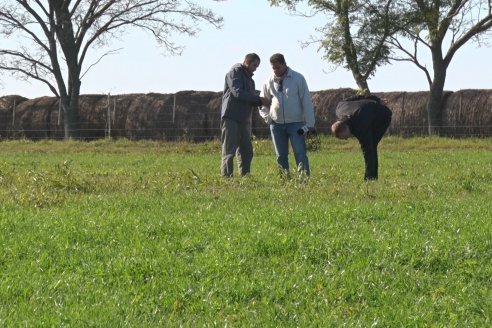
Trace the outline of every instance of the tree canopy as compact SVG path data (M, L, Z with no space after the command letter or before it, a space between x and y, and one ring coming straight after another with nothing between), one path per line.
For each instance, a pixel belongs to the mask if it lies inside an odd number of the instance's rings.
M369 90L368 80L374 75L378 67L388 63L390 51L388 40L390 36L394 34L402 28L401 23L397 18L401 9L396 0L373 1L361 0L311 0L307 1L299 0L269 0L272 6L285 5L291 12L307 16L321 14L326 16L326 24L317 29L320 35L312 37L306 44L317 43L324 54L323 58L335 65L344 67L351 72L359 88L363 90ZM308 13L297 8L300 3L307 3L310 9Z

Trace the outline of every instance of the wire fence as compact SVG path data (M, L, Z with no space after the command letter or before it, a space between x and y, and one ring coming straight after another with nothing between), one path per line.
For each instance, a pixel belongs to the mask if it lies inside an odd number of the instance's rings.
M75 134L85 140L108 138L125 138L133 140L146 139L169 141L179 140L200 141L220 138L220 113L221 93L188 91L175 94L93 95L81 96L80 117ZM0 97L0 140L25 138L34 140L49 139L65 139L62 103L57 98L45 97L34 99ZM433 128L442 136L459 138L468 137L492 137L492 92L488 90L462 90L447 94L441 125ZM427 92L410 93L404 92L393 92L379 95L389 99L393 113L393 119L387 134L404 137L425 136L430 135L426 109ZM335 110L337 102L352 91L343 89L314 92L312 96L316 112L316 128L321 135L330 135L330 126L335 118ZM270 138L270 129L256 111L253 116L252 131L255 138Z
M208 128L205 134L203 128L184 128L164 129L157 127L148 127L144 128L129 129L113 128L81 128L76 131L80 138L86 140L93 140L106 138L117 139L126 139L139 140L146 139L168 141L180 141L184 140L194 142L220 139L221 131L220 127ZM0 140L24 139L39 140L47 139L60 140L64 139L64 133L63 129L54 130L47 128L31 126L29 129L6 129L0 130ZM456 138L466 138L473 137L484 138L492 136L492 125L485 126L439 126L440 136ZM392 128L388 130L387 135L403 137L415 137L428 135L428 126L410 126L399 126L398 129ZM259 139L270 138L270 131L269 127L265 125L264 127L255 127L252 129L253 137ZM329 128L317 128L317 132L321 135L330 135Z

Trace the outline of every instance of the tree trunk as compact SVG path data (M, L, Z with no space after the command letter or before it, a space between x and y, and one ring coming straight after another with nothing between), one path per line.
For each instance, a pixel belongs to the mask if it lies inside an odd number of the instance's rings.
M77 78L77 82L72 84L70 95L66 95L65 97L62 97L62 101L64 112L64 135L65 139L79 139L81 135L80 126L79 101L81 83Z
M435 79L430 88L429 98L427 106L428 122L428 131L429 135L439 135L442 125L442 110L443 90L445 78L441 81L436 81Z
M447 70L447 66L442 57L440 42L436 42L434 47L431 49L433 60L433 68L434 74L432 82L430 85L429 99L427 104L428 126L428 131L429 135L439 135L442 127L442 116L443 94Z
M365 91L369 94L370 92L368 84L366 79L362 77L356 77L356 81L357 85L361 91Z

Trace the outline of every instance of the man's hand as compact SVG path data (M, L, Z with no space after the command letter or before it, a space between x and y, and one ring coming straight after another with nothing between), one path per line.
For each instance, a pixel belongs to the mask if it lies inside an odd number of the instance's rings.
M269 107L271 106L271 99L266 98L264 97L260 97L260 101L261 99L262 106Z

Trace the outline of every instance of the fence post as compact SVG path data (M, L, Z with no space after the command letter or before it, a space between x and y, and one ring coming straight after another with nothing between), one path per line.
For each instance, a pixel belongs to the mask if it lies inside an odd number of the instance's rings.
M117 100L115 96L113 103L113 113L112 117L113 121L113 124L115 124L116 118L116 100Z
M458 120L461 121L462 103L463 101L462 97L463 99L463 92L460 92L459 110L458 111Z
M110 101L110 93L108 93L107 104L107 118L108 134L108 138L111 138L111 118Z
M173 108L172 121L173 125L175 122L175 117L176 101L176 94L174 94L173 101Z
M16 126L15 125L15 119L16 103L16 99L14 99L13 107L12 122L12 127Z
M61 98L59 98L58 114L57 123L58 127L60 124L61 108Z
M405 102L406 92L403 92L401 107L401 112L400 129L400 136L402 136L402 129L404 125L405 121ZM403 135L405 135L404 133Z

